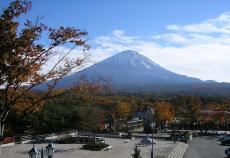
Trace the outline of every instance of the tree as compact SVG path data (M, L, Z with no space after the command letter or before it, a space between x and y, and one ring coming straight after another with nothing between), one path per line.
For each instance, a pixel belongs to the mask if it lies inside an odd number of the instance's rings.
M199 117L199 113L201 109L201 105L202 103L200 99L200 98L192 96L188 96L186 100L187 107L186 109L187 113L186 115L189 119L191 122L192 123L197 121Z
M92 131L90 132L95 132L100 129L101 118L103 121L104 117L104 111L98 107L84 106L86 107L81 107L80 114L81 124L81 128L85 130Z
M174 115L172 110L172 106L169 102L161 101L157 101L154 106L156 114L156 117L159 123L165 123L166 121L170 121L172 120Z
M88 136L89 136L89 132L92 132L94 139L95 142L96 138L95 140L96 136L95 133L100 129L101 121L102 120L104 120L104 111L101 109L97 107L93 107L87 106L89 107L82 107L80 111L80 121L81 119L80 125L82 130L86 130L88 132Z
M139 153L141 152L140 149L138 149L137 145L135 145L134 150L134 154L132 154L132 157L135 158L142 158L141 154Z
M123 119L127 119L131 112L131 105L127 102L118 102L117 106L116 107L116 113L118 117L118 118Z
M8 8L4 9L0 17L0 88L1 86L0 95L0 129L1 141L3 138L4 127L8 116L11 111L17 108L17 111L25 113L30 113L34 111L38 111L43 104L44 100L60 95L66 92L68 90L55 90L54 88L59 80L71 72L75 68L81 67L87 61L87 56L83 56L75 59L68 59L70 52L75 48L82 45L83 51L90 49L86 43L87 32L81 31L80 29L72 27L61 27L56 29L48 27L44 24L40 23L40 18L38 17L35 22L28 20L24 23L24 25L19 22L18 17L28 12L31 7L31 2L24 0L16 0L9 4ZM48 88L46 92L42 93L36 93L30 90L45 82L47 83ZM54 55L59 55L59 60L54 63L50 68L44 72L42 71L44 67ZM67 44L70 49L67 51L57 51L57 48L61 46L66 48ZM49 41L45 45L41 44L41 37L45 39L45 34L49 35L45 41ZM19 29L19 25L23 25L23 29ZM52 82L45 81L52 80Z

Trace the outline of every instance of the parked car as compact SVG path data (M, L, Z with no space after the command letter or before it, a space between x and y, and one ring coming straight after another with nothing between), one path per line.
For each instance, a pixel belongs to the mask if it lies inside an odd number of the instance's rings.
M224 135L220 135L217 139L219 141L221 141L228 137L230 137L230 134L222 134Z
M224 145L230 144L230 136L226 136L228 137L224 137L222 141L221 139L221 144Z
M105 143L105 139L102 137L96 137L96 141L103 143Z
M220 135L218 140L221 141L225 139L226 138L230 137L230 134L222 134L224 135Z
M111 150L113 149L113 146L109 146L105 148L104 147L104 151Z
M228 147L225 151L225 155L229 158L230 158L230 148Z
M131 140L127 139L122 143L127 143Z
M220 135L217 137L217 141L222 141L225 135L226 134L221 134L223 135Z
M170 134L169 140L174 140L175 138L175 141L181 141L181 139L182 135L180 133L176 133L174 134Z
M180 132L175 132L174 134L172 133L169 138L171 140L180 141L188 143L187 142L187 141L192 139L191 136L192 138L192 133L188 131L182 131Z

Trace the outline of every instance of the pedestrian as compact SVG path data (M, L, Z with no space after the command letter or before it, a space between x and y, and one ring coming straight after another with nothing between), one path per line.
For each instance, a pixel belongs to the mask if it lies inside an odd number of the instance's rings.
M189 137L185 136L185 142L187 145L188 138Z
M175 132L173 130L172 136L174 144L176 143L176 139Z

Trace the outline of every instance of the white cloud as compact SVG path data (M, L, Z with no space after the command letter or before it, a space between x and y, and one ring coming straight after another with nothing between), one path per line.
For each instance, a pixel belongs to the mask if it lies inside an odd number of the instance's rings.
M146 56L167 69L177 73L199 78L205 80L211 79L223 82L230 82L230 77L229 73L230 67L230 13L224 13L216 18L207 20L197 24L181 25L175 25L175 24L166 26L169 32L165 34L150 35L149 37L142 37L126 35L125 31L121 30L114 30L111 34L103 36L95 37L91 42L92 47L89 52L91 55L92 62L86 66L100 61L108 57L127 49L133 49ZM82 52L78 49L71 52L70 58L75 58ZM57 60L55 56L51 61Z
M180 44L186 44L190 41L184 36L179 34L171 33L167 33L169 34L164 34L153 36L154 39L167 41L167 42L171 43Z
M94 39L94 43L101 45L103 47L110 47L114 45L115 44L121 44L129 46L129 45L134 43L135 41L139 39L139 37L135 36L129 36L125 35L125 32L121 30L115 30L110 34L112 35L106 36L101 36L97 37Z
M167 34L161 34L155 35L142 39L136 36L127 36L123 30L114 30L110 35L97 37L92 42L98 46L91 49L93 56L92 56L97 62L114 54L127 49L131 49L135 50L151 59L155 62L168 69L177 73L200 78L204 80L210 79L225 82L230 82L230 77L229 73L230 67L230 13L225 13L213 19L209 19L197 24L181 25L174 25L176 24L165 26L171 32Z
M166 26L166 27L168 30L172 30L188 32L200 33L204 34L217 33L230 34L230 12L227 12L223 14L217 17L218 18L210 19L206 20L198 24L183 25L179 25L175 24Z
M60 67L58 66L63 66L65 62L64 63L65 59L76 60L78 58L85 58L85 55L89 55L85 53L84 53L80 47L72 50L70 48L66 47L63 47L59 46L61 47L57 47L52 51L56 51L55 52L51 57L50 55L50 60L47 61L43 66L41 70L41 73L45 73L44 74L48 72L55 67L57 69ZM75 72L80 70L86 66L90 64L87 61L86 63L79 67L78 67L72 71ZM65 54L67 53L69 52L68 56L64 57ZM61 61L59 64L58 62L61 60Z
M166 26L166 29L171 30L179 30L180 28L180 26L175 24L171 25Z

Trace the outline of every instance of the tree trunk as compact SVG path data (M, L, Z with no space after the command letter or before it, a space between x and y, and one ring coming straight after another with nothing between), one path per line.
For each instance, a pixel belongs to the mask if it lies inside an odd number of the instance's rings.
M4 123L1 119L0 121L0 156L1 154L1 150L2 142L4 139L3 135L4 129Z
M4 141L3 140L3 136L4 128L4 124L0 119L0 142Z

